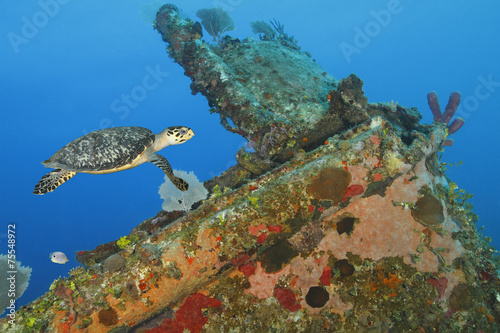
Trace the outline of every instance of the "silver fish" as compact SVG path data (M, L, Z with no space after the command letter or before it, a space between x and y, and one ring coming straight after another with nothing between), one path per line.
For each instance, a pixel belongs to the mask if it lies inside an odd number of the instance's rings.
M51 253L50 253L49 257L52 262L60 264L64 264L69 261L66 256L63 252L53 252Z

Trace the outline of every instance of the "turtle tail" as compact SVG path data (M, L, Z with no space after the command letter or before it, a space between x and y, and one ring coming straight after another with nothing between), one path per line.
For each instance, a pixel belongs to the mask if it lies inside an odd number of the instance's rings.
M55 190L59 186L73 177L77 173L73 171L68 171L60 169L56 169L43 176L40 181L36 185L33 194L38 195L42 195Z

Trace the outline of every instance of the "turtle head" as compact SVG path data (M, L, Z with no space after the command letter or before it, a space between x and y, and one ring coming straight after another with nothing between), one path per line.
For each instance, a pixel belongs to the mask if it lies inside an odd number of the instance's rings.
M167 146L173 145L177 145L186 142L194 136L194 132L188 127L182 126L173 126L167 128L155 136L155 151L159 151Z

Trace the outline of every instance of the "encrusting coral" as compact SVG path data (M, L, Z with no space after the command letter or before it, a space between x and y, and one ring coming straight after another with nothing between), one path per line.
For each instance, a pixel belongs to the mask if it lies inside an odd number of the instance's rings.
M131 241L121 249L115 241L76 255L86 268L54 283L46 294L19 310L15 326L0 320L0 328L17 331L100 332L230 332L239 330L285 332L358 332L371 331L394 332L494 332L500 329L500 281L498 277L498 254L477 231L477 219L467 201L470 197L447 178L437 155L451 130L439 120L429 125L418 124L421 116L415 108L368 102L363 93L361 80L353 74L338 83L298 49L276 41L242 41L229 47L204 43L197 32L200 25L181 17L174 5L165 5L158 11L156 27L168 43L169 55L184 68L192 81L193 91L203 93L220 116L224 128L256 140L256 152L239 152L239 165L204 183L212 195L189 211L162 212L138 225L126 239ZM293 71L313 70L296 76L285 68L289 60L294 63ZM456 98L450 106L456 109Z

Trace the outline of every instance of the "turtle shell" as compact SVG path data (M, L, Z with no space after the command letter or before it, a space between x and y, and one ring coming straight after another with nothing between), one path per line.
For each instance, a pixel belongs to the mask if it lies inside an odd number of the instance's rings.
M129 164L146 150L155 140L155 135L148 129L140 127L114 127L99 130L89 133L69 143L59 150L49 159L41 163L48 167L73 171L94 171L107 170L123 166Z

